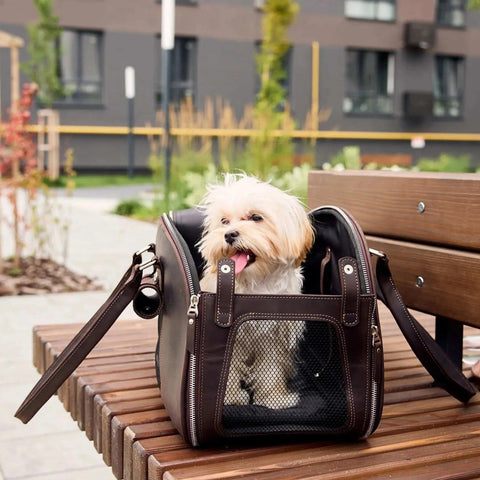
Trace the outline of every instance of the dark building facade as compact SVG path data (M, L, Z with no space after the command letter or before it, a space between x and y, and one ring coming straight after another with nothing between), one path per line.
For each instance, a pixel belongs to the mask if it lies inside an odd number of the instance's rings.
M330 115L319 127L327 135L317 142L317 163L327 160L345 145L359 145L363 153L409 153L415 158L447 152L457 155L470 153L475 164L480 164L480 12L468 10L464 0L298 0L300 11L290 30L292 46L287 58L288 75L285 82L293 115L302 123L311 107L312 81L312 42L319 43L319 109L329 109ZM101 130L93 134L93 127L119 127L127 124L127 107L124 92L124 68L133 65L136 73L135 125L139 127L154 123L161 96L160 69L161 2L154 0L57 0L54 7L63 29L59 73L66 95L53 106L60 111L61 126L84 126L76 132L61 133L61 149L74 148L76 169L123 169L126 165L126 137ZM206 99L219 97L228 100L240 117L246 104L253 104L258 84L254 57L261 35L261 0L177 0L172 98L176 101L189 96L196 107L202 108ZM0 29L27 40L26 25L36 19L36 11L29 0L3 0L0 4ZM9 67L7 50L0 50L3 118L9 97ZM136 135L136 165L145 167L149 149L145 135ZM411 149L410 133L425 138L426 144L422 150ZM28 59L23 48L20 60Z

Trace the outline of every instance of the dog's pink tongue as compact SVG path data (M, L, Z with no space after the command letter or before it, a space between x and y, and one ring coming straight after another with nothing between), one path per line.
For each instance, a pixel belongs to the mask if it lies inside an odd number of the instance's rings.
M248 262L247 255L245 252L237 252L236 254L231 257L231 258L235 263L235 273L236 275L243 271L245 267L246 267Z

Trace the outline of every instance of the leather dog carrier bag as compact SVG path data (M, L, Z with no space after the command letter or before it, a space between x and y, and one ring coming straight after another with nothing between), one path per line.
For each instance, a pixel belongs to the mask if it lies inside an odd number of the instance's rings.
M465 404L477 391L428 333L409 313L392 279L386 256L381 252L374 252L377 257L375 277L372 271L371 257L362 230L347 212L333 205L314 209L310 215L315 234L315 242L303 265L304 281L302 294L275 295L235 294L234 261L228 258L218 261L217 292L200 291L199 278L203 269L202 259L196 247L202 235L203 212L195 209L179 211L161 217L156 242L133 255L132 263L110 296L47 370L14 415L24 422L28 422L96 345L131 301L137 314L146 318L159 318L159 337L155 355L157 375L163 401L174 426L194 446L230 441L239 437L305 435L362 438L369 436L379 424L383 405L383 349L377 309L377 295L387 305L412 349L436 382ZM146 251L154 257L142 264L142 255Z
M383 392L383 354L376 305L375 284L368 250L362 233L354 220L344 211L335 207L324 207L310 213L315 232L315 242L303 266L305 281L302 295L258 295L235 294L234 265L231 259L221 260L218 265L217 292L201 292L199 281L203 265L195 246L202 232L202 213L196 210L180 211L162 217L156 244L156 253L161 263L165 304L159 319L159 345L157 359L163 401L174 425L193 445L205 445L219 439L261 435L301 434L344 435L366 437L376 429L381 415ZM243 380L234 373L244 371Z

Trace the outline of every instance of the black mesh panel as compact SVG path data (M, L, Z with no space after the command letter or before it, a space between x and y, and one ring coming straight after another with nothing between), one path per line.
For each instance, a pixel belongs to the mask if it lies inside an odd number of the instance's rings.
M266 433L289 430L296 431L326 432L339 431L348 421L347 394L347 383L344 378L337 330L333 324L327 321L255 320L249 320L239 326L234 343L224 401L222 424L225 429L233 434L248 433Z

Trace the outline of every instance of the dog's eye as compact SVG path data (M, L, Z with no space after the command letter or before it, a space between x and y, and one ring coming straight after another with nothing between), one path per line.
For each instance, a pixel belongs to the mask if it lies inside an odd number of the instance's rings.
M263 220L263 217L261 215L257 214L253 214L250 216L250 220L254 221L255 222L259 222Z
M221 223L224 225L228 225L230 223L228 219L224 217L224 218L221 219Z

